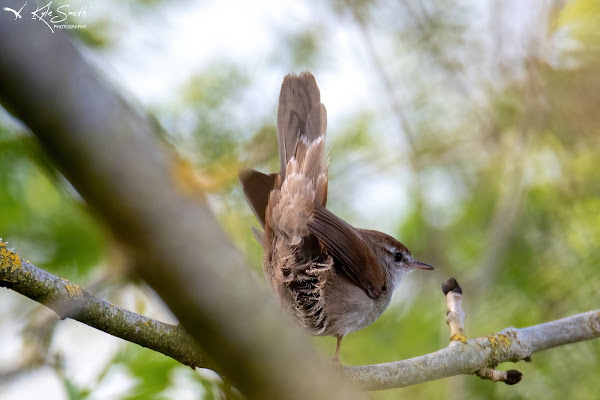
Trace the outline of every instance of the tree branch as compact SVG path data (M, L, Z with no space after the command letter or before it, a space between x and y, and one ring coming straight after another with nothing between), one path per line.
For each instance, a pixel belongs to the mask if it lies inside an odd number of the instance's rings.
M499 371L494 368L499 364L508 361L530 360L531 354L555 347L600 337L600 309L521 329L509 328L494 334L470 340L464 336L464 313L461 307L462 291L455 279L451 278L443 284L448 307L447 321L451 329L450 344L447 348L415 358L383 364L351 367L343 367L343 374L366 390L378 390L403 387L461 374L475 374L483 379L510 384L519 383L522 374L515 370ZM107 333L166 355L183 364L195 367L214 368L212 364L182 328L150 319L141 315L128 311L97 298L77 285L37 268L24 260L0 242L0 285L11 289L45 305L57 313L61 319L71 318Z
M225 374L248 399L355 399L365 397L341 379L316 353L306 337L281 310L264 285L260 285L250 272L241 254L231 243L207 205L192 172L158 139L165 135L153 120L142 114L138 107L130 104L89 65L66 32L58 30L52 33L42 21L27 19L15 21L0 19L0 98L5 106L34 132L49 155L86 202L121 242L135 261L136 271L162 298L191 336L217 365L217 372Z
M192 367L215 368L214 364L208 360L191 338L181 327L154 320L114 305L95 296L77 285L38 268L21 258L0 241L0 286L6 287L42 304L51 309L62 319L71 318L114 336L164 354L185 365Z
M359 384L366 390L378 390L403 387L452 376L464 374L476 374L482 378L514 384L520 381L522 375L517 370L498 371L493 368L506 361L516 362L523 360L530 361L531 354L559 346L594 339L600 337L600 309L525 328L517 329L510 327L500 332L475 339L467 340L463 334L464 316L460 305L462 293L458 284L452 277L443 284L443 290L447 298L449 312L447 320L451 328L450 346L436 352L405 360L375 365L344 368L344 375Z

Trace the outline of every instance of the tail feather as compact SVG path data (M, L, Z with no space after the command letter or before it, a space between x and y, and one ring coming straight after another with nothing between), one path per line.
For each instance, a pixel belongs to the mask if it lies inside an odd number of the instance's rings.
M298 246L310 234L307 223L315 204L325 207L327 198L327 177L328 163L325 157L325 140L327 120L325 107L320 101L320 93L314 77L308 72L304 72L299 75L290 74L284 78L281 89L277 119L277 130L280 165L280 173L267 175L253 170L241 170L239 176L245 196L261 226L266 230L264 234L258 230L254 231L256 239L264 246L268 247L274 230L282 233Z
M307 178L312 179L315 184L319 176L325 169L325 161L323 156L324 150L324 137L322 137L317 140L310 143L303 159L297 158L298 162L301 166L301 171Z
M326 133L327 121L326 111L325 107L321 102L312 108L309 113L307 118L306 125L306 129L304 134L309 142L312 142L319 139L320 137L324 137Z
M308 72L304 72L299 75L290 74L285 77L280 92L277 122L278 139L281 177L285 179L287 164L294 156L301 163L300 157L305 153L306 149L299 143L304 140L309 144L326 135L326 111L320 100L320 92L313 75ZM323 152L320 157L323 158Z

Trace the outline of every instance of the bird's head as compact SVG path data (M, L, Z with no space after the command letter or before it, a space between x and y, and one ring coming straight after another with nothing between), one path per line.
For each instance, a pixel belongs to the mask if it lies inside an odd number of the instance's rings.
M385 269L388 276L394 284L392 290L396 288L405 272L416 269L427 270L434 270L434 267L426 263L414 259L407 247L397 240L387 234L377 231L372 230L360 229L361 234L371 246L379 262Z

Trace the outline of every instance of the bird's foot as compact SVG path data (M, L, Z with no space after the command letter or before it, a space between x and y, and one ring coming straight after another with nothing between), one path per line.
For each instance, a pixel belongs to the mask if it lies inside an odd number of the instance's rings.
M340 357L332 357L331 360L331 362L334 368L340 368L340 370L343 366L340 361L339 358Z

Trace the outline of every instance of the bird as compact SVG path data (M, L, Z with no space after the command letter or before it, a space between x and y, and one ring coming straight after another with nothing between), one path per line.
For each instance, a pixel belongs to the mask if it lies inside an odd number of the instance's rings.
M306 72L286 75L281 86L277 116L277 134L280 172L267 174L251 169L241 169L238 175L245 198L262 229L252 228L253 234L264 250L263 270L267 280L283 306L300 325L316 336L333 336L337 338L336 350L332 360L339 362L340 345L344 336L372 324L390 304L392 295L407 272L415 269L434 270L431 265L415 260L407 247L393 237L379 231L355 228L326 208L329 160L325 153L325 140L327 124L326 110L320 99L320 91L313 74Z

